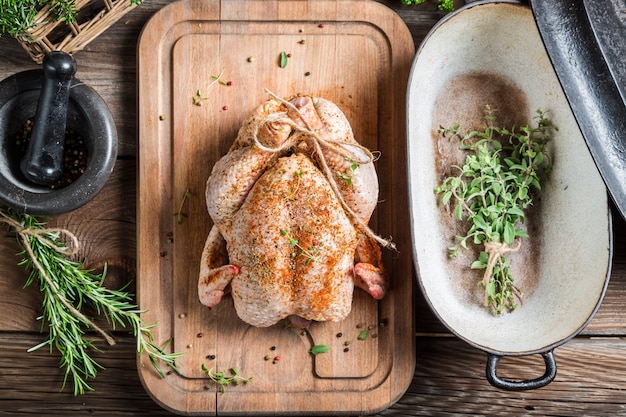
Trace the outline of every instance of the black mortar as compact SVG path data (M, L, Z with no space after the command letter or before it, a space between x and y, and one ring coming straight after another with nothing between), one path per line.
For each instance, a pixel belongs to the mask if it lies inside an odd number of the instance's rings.
M22 157L15 146L14 139L26 120L35 118L44 75L42 70L30 70L13 75L0 82L0 201L11 208L33 215L55 215L71 211L82 206L92 199L102 188L108 179L113 169L117 155L117 135L113 119L106 104L94 90L76 79L71 80L67 114L67 127L75 129L85 142L88 155L86 171L72 183L60 189L51 189L48 185L35 183L24 176L20 167Z

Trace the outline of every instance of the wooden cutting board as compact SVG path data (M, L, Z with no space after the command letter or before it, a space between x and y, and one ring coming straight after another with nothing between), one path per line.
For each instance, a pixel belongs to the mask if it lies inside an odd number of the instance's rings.
M139 373L148 392L164 407L180 414L294 414L369 413L388 407L408 389L415 363L413 315L413 282L406 184L405 97L408 75L414 54L413 40L404 22L388 8L374 1L221 0L187 0L170 4L152 17L141 34L138 50L139 146L137 299L146 323L159 322L153 331L157 345L172 339L172 350L187 352L179 361L181 374L172 373L161 379L144 356L139 358ZM248 326L236 316L230 295L210 311L198 302L197 285L200 254L211 225L204 199L205 183L215 162L228 151L244 118L268 97L265 88L284 98L300 93L323 97L336 103L344 111L360 143L381 155L376 163L380 184L380 202L370 224L374 231L395 241L399 252L385 251L384 262L390 284L389 294L379 303L361 290L355 291L352 313L340 323L313 323L306 334L283 323L264 329ZM245 385L227 387L224 393L202 371L202 365L220 372L234 368L253 381ZM329 352L312 356L311 347L322 344L330 347ZM281 52L289 54L286 67L278 64ZM357 340L360 332L370 328L366 340ZM220 72L223 83L211 83Z

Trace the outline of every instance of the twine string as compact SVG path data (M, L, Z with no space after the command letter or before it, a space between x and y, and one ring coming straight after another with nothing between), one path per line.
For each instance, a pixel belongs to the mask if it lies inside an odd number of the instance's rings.
M309 124L295 105L266 89L266 93L289 108L295 111L304 124L302 126L289 117L286 112L281 112L269 114L257 123L253 131L253 144L260 149L269 152L281 152L286 151L302 141L310 140L319 159L319 164L327 179L330 186L343 208L351 218L366 235L378 242L381 246L395 250L396 247L394 243L377 235L354 211L347 203L344 198L323 153L322 148L324 146L343 157L360 165L374 162L374 156L367 148L357 143L344 141L321 137ZM289 125L296 133L283 143L276 147L265 146L258 138L260 128L269 123L281 123ZM360 150L361 156L345 148L348 146Z

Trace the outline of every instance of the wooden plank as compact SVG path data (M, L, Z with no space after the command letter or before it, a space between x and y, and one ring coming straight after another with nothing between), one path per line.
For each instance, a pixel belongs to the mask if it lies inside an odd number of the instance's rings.
M626 365L623 360L623 354L626 350L626 341L619 338L577 338L555 351L558 369L556 381L544 388L526 392L507 392L494 389L484 380L485 354L454 338L448 337L431 338L421 337L417 339L418 359L413 381L406 394L389 408L374 415L377 416L460 416L464 415L533 416L557 415L562 416L598 415L620 416L626 408L626 400L622 394L626 387ZM58 367L58 357L43 350L27 353L27 349L41 341L40 335L21 332L0 332L0 348L4 353L0 358L0 366L4 370L0 379L0 410L3 416L49 415L50 411L67 416L172 416L176 415L160 407L146 392L137 378L134 356L134 342L131 337L117 336L118 344L97 355L97 360L106 367L92 383L95 392L76 398L69 391L59 392L63 376ZM501 372L503 376L532 376L541 371L538 357L503 359Z
M73 385L71 380L64 391L60 392L63 382L63 373L59 366L59 355L51 355L45 348L29 353L28 349L42 341L41 335L35 333L17 332L0 332L0 346L4 352L0 360L0 366L3 370L0 379L0 412L3 416L26 415L37 415L92 416L170 416L174 415L157 405L144 390L138 378L134 350L136 345L133 338L123 335L117 335L117 345L108 348L103 341L98 344L104 351L93 355L96 361L107 369L99 371L98 377L90 383L95 392L75 397L72 392Z
M418 363L414 379L404 398L381 415L420 415L429 416L492 415L505 416L533 415L542 416L551 415L568 416L591 415L624 415L624 398L621 393L626 386L624 377L626 369L623 359L624 340L617 338L586 338L580 337L555 350L557 366L557 375L554 382L542 389L522 392L510 392L498 390L490 386L484 378L486 355L477 350L468 349L467 345L455 338L418 338ZM537 376L544 371L541 356L503 359L499 372L500 376L525 378Z

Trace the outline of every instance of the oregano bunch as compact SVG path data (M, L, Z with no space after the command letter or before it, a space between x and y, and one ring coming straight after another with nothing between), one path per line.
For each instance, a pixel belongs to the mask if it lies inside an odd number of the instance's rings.
M522 294L514 284L514 278L509 271L510 265L505 255L520 249L521 239L529 236L521 226L525 220L525 210L533 204L533 191L541 191L541 180L550 172L551 164L545 147L555 129L542 111L538 109L535 117L536 127L524 126L510 129L497 127L493 109L488 104L485 108L486 128L482 131L473 131L460 136L458 125L446 128L441 127L439 131L444 137L451 135L450 139L459 139L461 149L468 152L462 166L453 166L459 175L447 177L434 191L441 196L442 205L454 204L454 215L458 220L467 222L468 230L464 236L457 236L458 243L448 249L454 259L461 248L467 249L469 244L482 245L483 249L476 260L470 265L472 269L484 270L483 279L477 284L485 289L484 303L496 316L517 308Z

